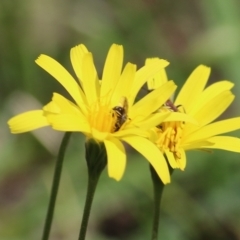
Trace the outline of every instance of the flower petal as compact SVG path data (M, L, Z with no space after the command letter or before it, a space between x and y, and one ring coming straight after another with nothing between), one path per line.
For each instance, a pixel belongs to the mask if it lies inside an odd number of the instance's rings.
M170 176L168 167L165 159L163 155L157 147L157 146L148 140L147 139L135 136L129 136L127 137L123 137L122 140L126 142L130 145L145 157L153 167L164 184L169 183L170 181Z
M203 127L197 131L192 133L187 136L185 136L185 141L189 141L187 142L201 140L206 139L213 136L229 132L234 131L238 129L240 129L240 117L235 117L237 118L233 118L221 121L215 122L211 124L207 125Z
M180 159L177 159L179 166L179 168L183 171L185 169L186 165L186 154L183 148L181 148L179 149L181 157Z
M167 75L165 69L161 69L155 76L147 81L148 90L152 90L156 89L161 86L168 81ZM145 66L146 65L148 65L152 63L157 60L159 59L157 58L149 58L147 59L146 60Z
M155 111L162 106L165 101L169 98L176 88L176 86L173 81L169 81L157 89L151 92L144 97L135 104L134 104L130 110L129 114L130 118L134 119L136 117L143 114L147 116Z
M206 148L209 148L220 149L235 152L240 152L240 139L235 137L225 136L218 136L207 139L211 142L215 144L211 146L206 146Z
M61 131L78 131L86 133L90 133L90 127L88 122L86 118L82 113L79 108L79 107L74 104L61 95L54 92L53 96L52 101L43 107L44 113L48 121L52 127L53 129Z
M82 87L82 61L85 54L89 52L85 46L86 45L81 44L80 45L73 47L70 52L70 57L71 61L74 71L76 74L78 79Z
M189 115L193 116L198 121L199 121L200 126L203 126L214 120L222 114L232 102L234 99L234 95L229 91L225 91L218 95L214 98L206 103L199 111L195 113L195 111L189 112Z
M86 99L81 89L77 83L74 79L64 67L51 57L44 55L40 55L38 59L35 62L46 71L51 75L65 88L75 101L78 105L82 107L86 105Z
M126 155L125 150L123 145L119 140L115 138L110 138L112 139L104 140L104 143L106 148L108 159L108 171L109 177L113 178L118 181L121 179L124 173L126 165Z
M119 101L122 97L126 97L129 102L130 89L131 91L132 86L136 71L136 65L129 63L127 63L114 90L113 93L111 101L112 103L112 107L117 106L118 106L119 102Z
M138 136L144 137L148 137L149 135L148 131L145 130L141 128L136 128L135 125L130 125L132 126L126 129L124 128L119 131L117 131L112 134L114 137L121 138L125 136L133 135Z
M98 141L102 142L109 137L110 133L108 132L99 131L98 129L92 128L91 131L91 136Z
M172 113L168 115L164 121L165 122L176 121L180 121L188 123L191 123L195 125L198 125L198 121L194 118L193 117L183 113L179 112L170 112Z
M82 113L80 108L70 101L61 95L57 93L53 93L52 101L43 107L43 110L47 113L60 114L65 114L76 115L80 116L83 120L81 121L86 121L85 115Z
M185 141L181 143L181 147L186 151L187 150L202 149L205 149L207 145L210 149L214 144L215 143L210 142L207 140L193 142L189 142L184 140Z
M212 84L203 91L203 93L205 96L206 97L208 95L215 96L219 94L224 91L229 90L230 90L234 87L234 83L231 82L227 80L221 80L223 81L216 82Z
M223 81L215 83L208 87L203 91L201 95L195 103L194 106L194 110L197 111L203 107L206 103L210 101L218 95L221 94L221 93L231 89L234 85L234 84L228 81Z
M186 156L185 152L183 148L179 149L179 150L181 158L179 159L174 157L174 154L167 149L166 148L165 153L169 162L170 166L174 169L178 168L182 170L182 171L185 169L186 165Z
M110 48L105 62L102 79L101 88L101 97L104 97L112 91L119 80L121 74L123 61L123 48L121 45L113 44Z
M131 90L131 94L129 98L129 105L132 106L137 95L140 89L143 85L145 83L156 74L164 68L170 63L165 60L161 59L157 59L159 60L155 61L152 63L139 69L136 74L134 80L133 85Z
M18 115L10 119L8 122L9 127L11 131L11 133L18 134L18 133L22 133L30 131L43 127L48 126L49 124L46 117L42 114L44 113L43 110L32 110L34 111L29 111Z
M170 149L166 149L164 153L165 153L167 158L170 165L173 169L179 168L179 167L176 161L174 155L173 157L173 153L168 150Z
M90 133L90 127L88 123L84 121L83 120L80 116L76 115L66 114L62 113L64 114L53 115L55 114L46 114L46 116L51 125L53 129L60 131L61 131L82 132L86 134Z
M234 99L234 95L229 91L225 91L217 96L213 99L212 99L208 102L197 112L195 112L195 109L191 110L193 111L189 113L189 115L194 117L199 123L198 125L193 125L189 123L186 123L185 130L184 129L185 136L187 136L194 132L198 131L202 127L213 121L223 113L231 103Z
M134 121L133 120L133 125L134 123L136 127L137 126L142 129L146 129L147 130L152 128L160 124L164 121L165 121L167 117L171 114L170 112L166 112L164 113L159 113L153 114L149 117L140 122Z
M200 65L193 71L185 83L178 95L175 102L175 105L183 105L187 113L194 107L195 102L199 97L203 90L208 80L210 73L210 68L202 65Z
M89 53L84 55L82 65L82 84L89 106L90 106L95 103L96 103L99 98L100 92L100 88L99 81L98 79L96 70L93 62L93 58L91 53Z

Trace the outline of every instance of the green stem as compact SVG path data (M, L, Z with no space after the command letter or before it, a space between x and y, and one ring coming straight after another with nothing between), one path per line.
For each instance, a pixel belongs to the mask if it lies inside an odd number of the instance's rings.
M164 185L156 172L152 166L150 164L150 168L153 185L154 199L154 207L153 218L152 233L151 240L157 240L158 238L159 223L160 215L160 207L162 196L163 190L165 185ZM173 170L171 167L170 170L170 174L171 174Z
M99 175L89 173L91 172L89 171L88 185L86 198L85 202L84 211L82 218L82 220L79 237L78 240L83 240L85 239L88 223L89 218L92 204L96 188L101 172L99 172Z
M104 143L100 143L91 138L88 138L85 144L86 154L86 160L88 168L88 183L87 192L82 220L79 236L78 240L85 240L88 223L92 204L94 196L98 181L103 170L106 166L107 162L107 155Z
M54 211L58 190L61 174L64 157L65 153L71 134L71 132L66 132L63 138L59 151L56 164L55 167L54 175L52 185L50 200L49 202L47 214L45 221L44 229L43 233L42 240L48 240L51 228Z

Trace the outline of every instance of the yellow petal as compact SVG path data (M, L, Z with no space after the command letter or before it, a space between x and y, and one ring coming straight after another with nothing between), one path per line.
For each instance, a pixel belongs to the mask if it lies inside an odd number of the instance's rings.
M185 152L183 148L182 148L180 149L179 149L181 157L181 158L177 160L179 165L179 168L183 171L185 169L186 165L186 156Z
M206 67L207 66L200 65L193 71L185 83L177 97L176 102L175 100L175 105L183 105L187 113L194 107L195 102L199 97L203 90L208 80L208 78L210 74L210 68Z
M44 114L46 117L48 121L54 129L61 131L78 131L86 133L90 133L90 128L85 116L83 115L78 106L77 106L67 99L61 95L54 92L53 96L52 101L43 108L44 112Z
M149 131L148 129L149 135L148 139L152 142L155 143L158 141L159 138L158 133L157 129L158 130L155 126L153 129L152 127Z
M142 129L150 129L160 124L164 121L165 121L167 117L171 114L170 112L166 112L164 113L159 113L153 114L149 117L143 121L139 122L135 121L132 123L134 124Z
M123 48L121 45L113 44L110 48L105 62L102 79L101 88L101 97L105 97L109 92L113 91L114 88L119 80L121 74L123 61Z
M195 102L193 111L196 112L203 107L206 103L210 101L217 96L223 92L224 92L231 89L234 85L234 84L228 81L222 81L213 84L205 89L201 95L196 102Z
M161 86L168 81L167 75L165 69L161 69L155 76L147 81L147 85L149 90L153 90L156 89ZM148 65L152 63L158 59L159 58L148 58L147 60L146 58L146 63L144 64Z
M130 93L135 75L136 71L136 65L129 63L127 63L117 84L114 89L111 101L113 107L118 105L119 104L119 100L123 97L125 97L129 100Z
M97 130L99 129L92 128L91 131L91 137L101 142L102 142L108 138L109 138L109 135L112 135L108 132L104 132Z
M240 152L240 139L235 137L225 136L218 136L214 137L207 139L215 145L211 146L206 146L206 148L209 148L220 149L235 152Z
M32 111L29 111L18 115L10 119L8 122L9 127L12 133L16 134L30 131L43 127L48 126L49 124L46 118L43 114L43 111L41 110L36 110Z
M57 114L61 113L61 109L58 104L57 104L53 101L50 102L43 107L44 112L49 113Z
M57 93L53 93L52 101L48 104L43 107L43 109L45 112L57 114L63 113L65 114L76 115L80 116L83 120L81 121L86 121L86 118L83 113L82 113L80 108L70 101L61 95Z
M52 114L46 114L46 117L48 120L53 129L60 131L61 131L82 132L86 134L91 132L90 129L88 122L84 122L82 118L80 116L68 114L60 114L56 115Z
M234 95L229 91L225 91L218 95L214 98L206 103L199 111L195 113L194 111L190 113L189 114L193 116L198 121L199 121L200 126L203 126L214 120L222 114L228 107L232 102L234 98Z
M82 86L82 61L83 57L88 51L85 45L81 44L80 45L73 47L70 52L70 57L73 68L76 74L78 79Z
M233 118L221 121L215 122L211 124L207 125L203 127L197 131L184 137L186 142L187 140L188 142L192 141L195 141L209 138L210 137L233 131L240 129L240 117L235 117L237 118Z
M108 159L108 171L109 177L113 178L118 181L121 179L124 173L126 165L126 155L125 150L123 145L119 140L115 138L110 138L112 139L105 140L104 143L106 148Z
M56 79L68 92L79 106L83 105L84 107L86 104L86 100L84 95L81 89L77 83L74 79L64 67L55 60L48 56L44 55L40 55L38 59L35 62L46 71Z
M135 136L130 136L126 137L123 137L122 140L126 142L130 145L146 158L153 167L164 184L169 183L170 181L170 176L168 167L165 159L160 151L155 144L144 138L139 137Z
M178 168L182 170L183 171L185 169L186 165L186 155L184 149L180 148L182 149L179 149L179 150L181 157L180 159L176 159L173 154L173 153L168 150L169 149L165 150L165 153L169 162L170 166L174 169Z
M187 150L200 149L204 149L208 146L210 148L215 144L206 140L202 140L204 141L188 142L189 141L183 142L182 141L181 146L185 151Z
M207 87L203 92L203 96L204 94L206 98L209 95L214 97L215 96L219 94L224 91L229 90L230 90L234 87L234 83L231 82L227 80L221 80L223 81L216 82Z
M157 89L148 94L140 100L135 104L134 104L130 110L129 114L133 119L139 115L143 115L143 114L147 116L155 111L162 106L165 101L169 98L176 88L176 86L173 81L169 81Z
M125 136L133 135L138 136L144 137L148 137L149 135L148 131L144 130L141 128L136 128L135 125L130 125L132 126L126 129L124 128L116 132L115 132L112 134L114 137L121 138Z
M139 69L136 74L134 80L134 81L131 92L130 101L129 105L132 106L133 103L136 97L136 96L140 89L143 85L145 83L162 69L166 67L166 66L170 63L162 59L158 59L160 60L155 61L152 63Z
M172 152L170 152L167 148L164 153L165 153L169 163L172 168L175 169L179 167L175 159L175 157L174 157Z
M89 106L90 106L95 103L96 103L99 98L100 90L99 79L98 81L96 70L93 62L93 58L91 53L87 53L89 54L85 54L83 58L82 69L82 84Z
M172 113L168 115L164 121L164 122L179 121L190 123L197 125L198 125L198 121L194 118L193 117L183 113L177 112L170 112Z

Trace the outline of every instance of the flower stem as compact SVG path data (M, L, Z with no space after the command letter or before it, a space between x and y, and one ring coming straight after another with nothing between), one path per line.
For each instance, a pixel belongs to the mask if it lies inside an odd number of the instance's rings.
M89 218L92 204L94 196L94 195L96 188L101 172L100 171L99 176L92 177L89 173L88 184L87 193L85 203L84 210L82 218L81 227L79 237L78 239L80 240L84 240L85 239L88 223Z
M151 240L157 240L158 238L159 223L160 215L160 207L162 196L163 190L165 185L164 185L156 172L152 166L150 164L150 168L153 185L154 203L153 222L152 229L152 233ZM171 167L170 170L170 174L171 174L173 170Z
M52 185L50 200L49 202L48 209L43 232L42 240L48 240L51 228L54 211L58 190L61 174L64 157L65 153L71 134L71 132L66 132L63 138L59 151L56 164L55 167L53 180Z
M86 160L88 168L88 183L87 192L82 220L79 237L78 240L85 240L86 233L92 204L97 184L101 174L107 163L107 155L105 147L103 143L99 143L97 142L93 139L88 139L86 142L85 146L86 150Z

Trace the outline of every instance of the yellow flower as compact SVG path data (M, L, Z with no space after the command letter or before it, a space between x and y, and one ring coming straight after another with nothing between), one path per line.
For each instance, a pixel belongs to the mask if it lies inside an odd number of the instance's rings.
M162 155L159 151L155 144L148 140L148 130L169 116L169 112L163 113L156 112L159 106L166 101L176 88L175 84L171 81L167 82L162 86L135 103L136 96L141 87L160 70L168 65L168 61L160 60L136 70L136 65L127 63L122 72L123 58L123 47L113 43L106 58L101 81L98 77L94 64L92 55L83 44L71 49L70 57L72 65L78 80L77 82L63 66L49 56L41 55L35 62L56 79L67 91L74 101L70 101L58 93L53 93L52 101L45 105L42 110L36 110L23 113L10 119L8 123L12 133L20 133L27 132L42 127L50 125L53 129L61 131L81 132L85 134L88 139L92 138L99 142L103 142L107 151L108 161L108 170L109 176L117 180L120 180L124 172L126 164L126 153L122 141L126 142L134 148L146 158L154 168L164 183L170 182L170 178L167 165Z
M195 149L204 150L208 150L209 148L226 150L236 152L240 152L240 139L235 137L225 136L220 136L218 135L240 129L240 117L232 118L224 120L213 122L216 119L227 109L234 99L234 95L230 91L234 84L229 81L221 81L213 84L205 89L210 73L210 68L202 65L200 65L193 71L180 91L174 102L173 103L170 99L158 110L162 112L184 112L197 120L198 125L195 125L190 122L173 121L169 121L161 123L153 130L158 135L154 140L159 149L165 154L172 168L179 168L183 171L186 165L186 158L185 151ZM167 82L167 76L164 69L148 81L148 87L150 90L158 87ZM146 65L153 63L156 59L148 59Z

